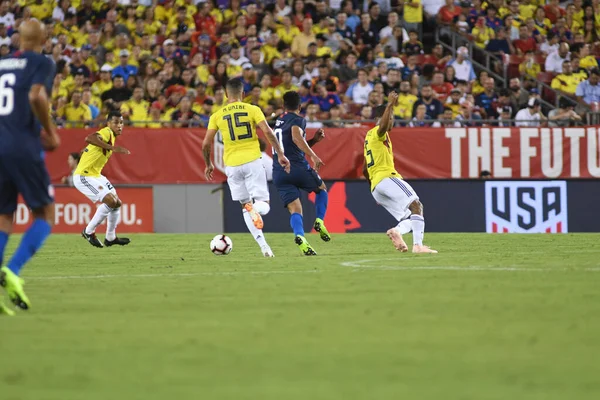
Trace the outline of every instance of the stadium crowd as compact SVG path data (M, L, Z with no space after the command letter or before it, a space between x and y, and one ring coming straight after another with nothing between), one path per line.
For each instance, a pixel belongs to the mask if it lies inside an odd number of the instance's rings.
M79 128L99 122L109 110L120 109L133 126L153 128L205 126L211 113L226 102L224 83L232 77L239 77L244 85L247 102L260 106L269 118L281 112L283 94L293 89L300 92L309 127L333 126L342 127L372 119L373 107L384 103L390 90L399 91L400 97L395 112L399 125L419 127L479 125L478 120L495 120L495 124L509 127L517 116L517 125L535 126L548 120L549 125L570 125L600 101L600 72L597 59L600 42L600 0L561 3L557 0L475 0L469 1L437 0L267 0L260 2L241 0L71 0L5 0L0 3L0 55L6 56L19 50L18 25L31 17L46 22L48 38L42 51L56 62L57 69L52 96L52 113L59 125ZM455 59L426 33L438 29L459 32L477 47L498 55L504 61L495 67L510 69L509 81L504 89L485 70L476 74L468 47L457 48ZM559 108L544 116L541 109L537 81L546 82L562 96L576 101L561 100Z

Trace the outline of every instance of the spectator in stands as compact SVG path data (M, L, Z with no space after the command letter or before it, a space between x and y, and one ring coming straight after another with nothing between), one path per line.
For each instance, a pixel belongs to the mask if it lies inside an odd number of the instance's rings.
M376 64L385 63L388 69L399 69L405 66L400 58L394 55L390 46L384 46L384 53L383 57L376 60Z
M574 75L572 71L572 66L570 61L563 61L562 73L557 75L551 82L551 87L556 90L560 93L565 96L571 96L575 95L576 90L579 84L583 80L581 75Z
M386 96L392 91L398 92L400 88L401 77L400 70L392 68L387 71L386 76L386 80L383 84L383 92Z
M119 65L112 70L112 75L113 77L118 75L122 76L125 81L127 81L130 75L137 75L138 71L138 68L130 64L130 54L128 50L124 49L119 51Z
M459 88L455 88L450 91L450 95L443 106L448 107L452 110L454 118L461 113L461 105L464 101L463 93Z
M455 18L462 14L462 8L456 5L455 4L454 0L445 0L445 5L441 7L438 14L436 19L438 24L445 26L450 26L454 24Z
M195 112L191 109L192 100L187 96L183 96L180 101L176 110L171 114L171 120L174 121L174 127L195 127L200 126L202 120L199 114Z
M589 70L598 67L598 63L596 59L593 55L590 55L590 44L576 44L572 46L571 55L573 57L577 57L580 59L579 66L584 69ZM575 70L572 72L576 72Z
M462 117L459 119L455 119L452 108L448 107L444 107L444 111L439 117L439 122L433 124L432 127L461 127L462 125L460 121Z
M144 122L148 120L148 111L150 104L148 101L144 100L144 91L142 87L137 87L133 89L133 95L131 99L123 103L121 107L121 112L124 118L130 122L132 126L139 127L144 127L145 123Z
M517 54L523 55L529 51L535 52L537 48L537 43L529 29L524 23L519 28L519 38L513 42L515 49Z
M366 104L368 100L369 93L373 90L373 85L368 81L368 77L366 69L358 69L358 81L350 86L349 87L346 92L345 95L350 102L354 104Z
M504 26L505 26L507 30L507 34L508 38L512 44L515 40L519 39L519 27L518 23L515 23L515 20L513 16L509 14L510 15L505 15L504 20ZM514 52L515 54L516 52L516 48Z
M453 66L448 65L444 70L444 73L445 81L453 85L454 86L456 86L458 81L462 81L467 82L463 80L459 80L456 76L456 71Z
M565 60L570 60L569 44L563 41L559 46L558 52L554 53L548 55L545 62L545 68L546 72L562 73L563 64Z
M559 44L559 36L558 36L552 31L550 31L546 36L546 41L541 44L539 49L541 53L547 56L552 53L557 52L558 52Z
M304 18L302 25L302 33L293 38L291 49L293 56L298 57L304 57L308 55L308 44L316 42L316 37L312 32L312 28L313 22L311 18Z
M579 104L576 110L579 114L590 109L590 106L597 105L600 101L600 69L594 67L590 72L589 78L578 85L575 93Z
M88 87L83 90L82 95L82 103L89 107L91 113L91 117L92 121L96 120L100 113L100 105L98 101L98 104L92 102L93 98L91 90L89 87Z
M473 39L475 45L483 50L487 46L488 42L495 37L495 33L493 29L486 24L486 17L480 16L477 20L476 24L473 28L471 32Z
M340 82L344 83L352 81L358 77L358 73L359 69L357 65L357 61L358 59L355 53L349 53L346 58L345 64L340 67L339 72L339 76Z
M70 69L72 75L75 75L77 73L82 73L86 79L89 79L91 75L90 69L84 64L79 51L77 49L73 49L71 56Z
M314 101L318 102L321 112L329 112L331 108L335 105L340 105L341 101L338 95L334 93L328 92L325 85L319 82L316 86L316 95Z
M354 32L360 23L360 18L354 11L353 0L346 0L342 2L341 9L343 13L347 16L345 24L349 28Z
M323 123L318 119L318 113L321 111L317 103L312 102L308 104L306 114L306 128L311 129L319 129L323 127Z
M68 166L70 171L69 175L65 176L61 178L61 183L73 187L73 181L72 177L76 169L80 159L81 155L77 152L74 152L69 154L67 161Z
M325 123L325 126L328 127L337 128L341 128L345 127L345 123L342 122L342 118L341 118L343 111L343 106L341 105L334 105L330 110L329 121Z
M541 66L535 62L534 57L534 51L527 51L523 60L519 66L519 71L522 76L531 78L532 79L537 79L538 74L541 72Z
M396 119L409 120L412 118L414 105L418 100L417 96L413 95L411 92L411 85L409 81L405 80L401 82L399 95L396 106L394 108L394 114Z
M483 83L484 91L475 97L475 104L485 111L487 119L493 119L497 118L497 114L493 104L498 101L498 95L495 89L495 80L489 76Z
M418 75L420 74L420 67L417 65L416 60L416 56L414 55L410 55L412 56L408 56L406 65L401 69L402 80L410 79L413 74Z
M468 82L475 81L476 77L472 64L469 60L465 59L468 57L468 49L463 46L457 49L456 55L456 59L451 60L447 65L453 67L455 71L455 76L457 79L464 80Z
M541 113L541 104L539 100L533 98L528 101L527 107L522 109L516 114L515 119L515 126L520 127L536 127L540 126L540 122L546 120L545 116Z
M371 120L373 117L373 108L372 106L367 104L362 107L360 111L360 120L364 121L367 120Z
M548 115L549 125L551 127L566 127L571 126L575 123L582 120L581 116L577 114L574 110L574 104L567 99L561 98L559 102L558 108L550 111Z
M290 71L284 70L281 76L281 84L276 87L274 93L276 98L282 98L284 94L290 91L297 91L298 87L292 84L292 76Z
M127 101L131 97L132 93L131 90L125 87L125 82L123 76L119 75L115 75L113 78L113 87L102 94L101 97L103 104L107 106L111 110L119 110L123 102Z
M567 26L565 17L558 18L551 31L556 36L558 37L559 41L563 41L570 42L573 40L573 35Z
M162 104L158 101L156 101L151 104L149 115L150 115L149 121L146 125L146 127L155 129L163 127L165 125L166 119L162 114L163 108Z
M387 19L385 15L382 15L380 6L376 0L371 1L368 7L368 12L371 20L371 24L372 24L376 32L379 32L382 28L386 26L387 22Z
M420 37L421 37L423 18L423 0L410 0L404 2L404 25L405 29L409 30L414 30L418 32Z
M562 16L566 15L566 11L559 5L560 1L558 0L549 0L547 5L544 8L545 13L550 22L554 24Z
M524 90L522 89L520 80L518 77L510 78L509 85L509 89L511 93L510 99L513 110L519 110L524 107L525 107L527 102L529 98L529 94Z
M391 45L392 42L395 41L394 33L394 29L398 26L399 18L398 13L394 11L388 14L387 19L387 25L380 30L379 35L380 42L386 45L386 46ZM395 50L397 51L397 47Z
M507 35L506 28L500 27L496 32L495 38L491 39L488 43L485 49L487 51L502 57L506 54L514 54L515 50L511 42L507 39Z
M416 101L413 107L413 115L416 115L416 110L420 105L424 105L426 113L431 119L437 119L438 115L443 112L443 106L441 102L433 97L433 88L429 85L422 86L420 98Z
M243 85L243 89L245 93L250 93L253 87L256 83L256 74L254 70L252 64L248 63L243 64L243 68L241 80Z
M366 13L361 15L361 24L356 28L355 33L355 37L354 42L359 45L367 46L373 48L377 45L378 41L378 35L379 29L376 28L375 25L371 24L372 20L369 14Z
M452 90L455 89L453 85L449 83L444 81L444 72L438 71L434 73L431 86L433 90L437 95L438 100L444 103Z
M87 127L92 119L91 112L88 106L81 102L82 96L82 91L74 91L71 96L71 101L63 107L60 108L57 113L58 117L66 121L65 127L80 128Z
M541 36L545 36L549 32L552 27L550 20L546 16L545 9L539 6L536 10L534 19L535 27Z
M431 117L427 113L427 106L423 104L415 104L415 112L414 110L415 116L411 120L408 126L411 127L428 127L432 125Z
M409 36L409 40L403 43L402 47L403 51L407 56L423 54L423 44L417 39L419 38L417 30L412 30L408 32Z
M316 88L316 84L324 84L328 91L333 92L337 92L339 81L337 77L332 75L330 69L328 65L322 62L318 69L318 76L312 79L313 88Z
M504 106L499 108L499 115L497 123L498 128L499 127L509 127L513 126L512 115L512 108L509 106Z
M582 31L584 38L584 43L591 44L598 42L600 39L597 32L595 24L595 19L592 15L592 18L586 18L584 21L584 25ZM588 6L587 8L592 6Z

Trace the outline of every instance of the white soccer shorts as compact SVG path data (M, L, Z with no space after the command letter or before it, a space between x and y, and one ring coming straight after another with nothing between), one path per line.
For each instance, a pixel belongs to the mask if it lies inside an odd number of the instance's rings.
M78 175L73 175L73 180L74 186L94 203L102 202L105 196L110 193L116 195L116 191L107 178L101 175L100 177L93 177Z
M265 169L260 158L248 163L237 166L227 166L225 171L227 176L227 181L234 201L247 202L252 200L257 201L269 201L269 193Z
M419 198L412 187L402 179L393 177L389 178L386 178L377 184L372 193L374 199L388 211L397 221L401 221L406 218L408 208L410 204Z

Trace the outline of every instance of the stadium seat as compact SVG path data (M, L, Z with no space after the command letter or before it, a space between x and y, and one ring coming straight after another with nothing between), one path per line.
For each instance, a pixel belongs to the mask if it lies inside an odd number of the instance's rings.
M537 77L537 79L541 82L549 85L552 81L552 80L555 76L556 75L552 72L540 72Z
M519 70L519 66L523 61L524 57L519 55L509 55L508 60L507 70L508 76L509 78L518 77L520 74Z

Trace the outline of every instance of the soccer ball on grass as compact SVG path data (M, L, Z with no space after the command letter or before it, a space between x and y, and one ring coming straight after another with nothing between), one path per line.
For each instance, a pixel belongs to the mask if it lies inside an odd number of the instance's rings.
M218 255L225 255L229 254L232 250L232 240L228 236L224 235L217 235L211 240L210 244L210 248L213 254Z

